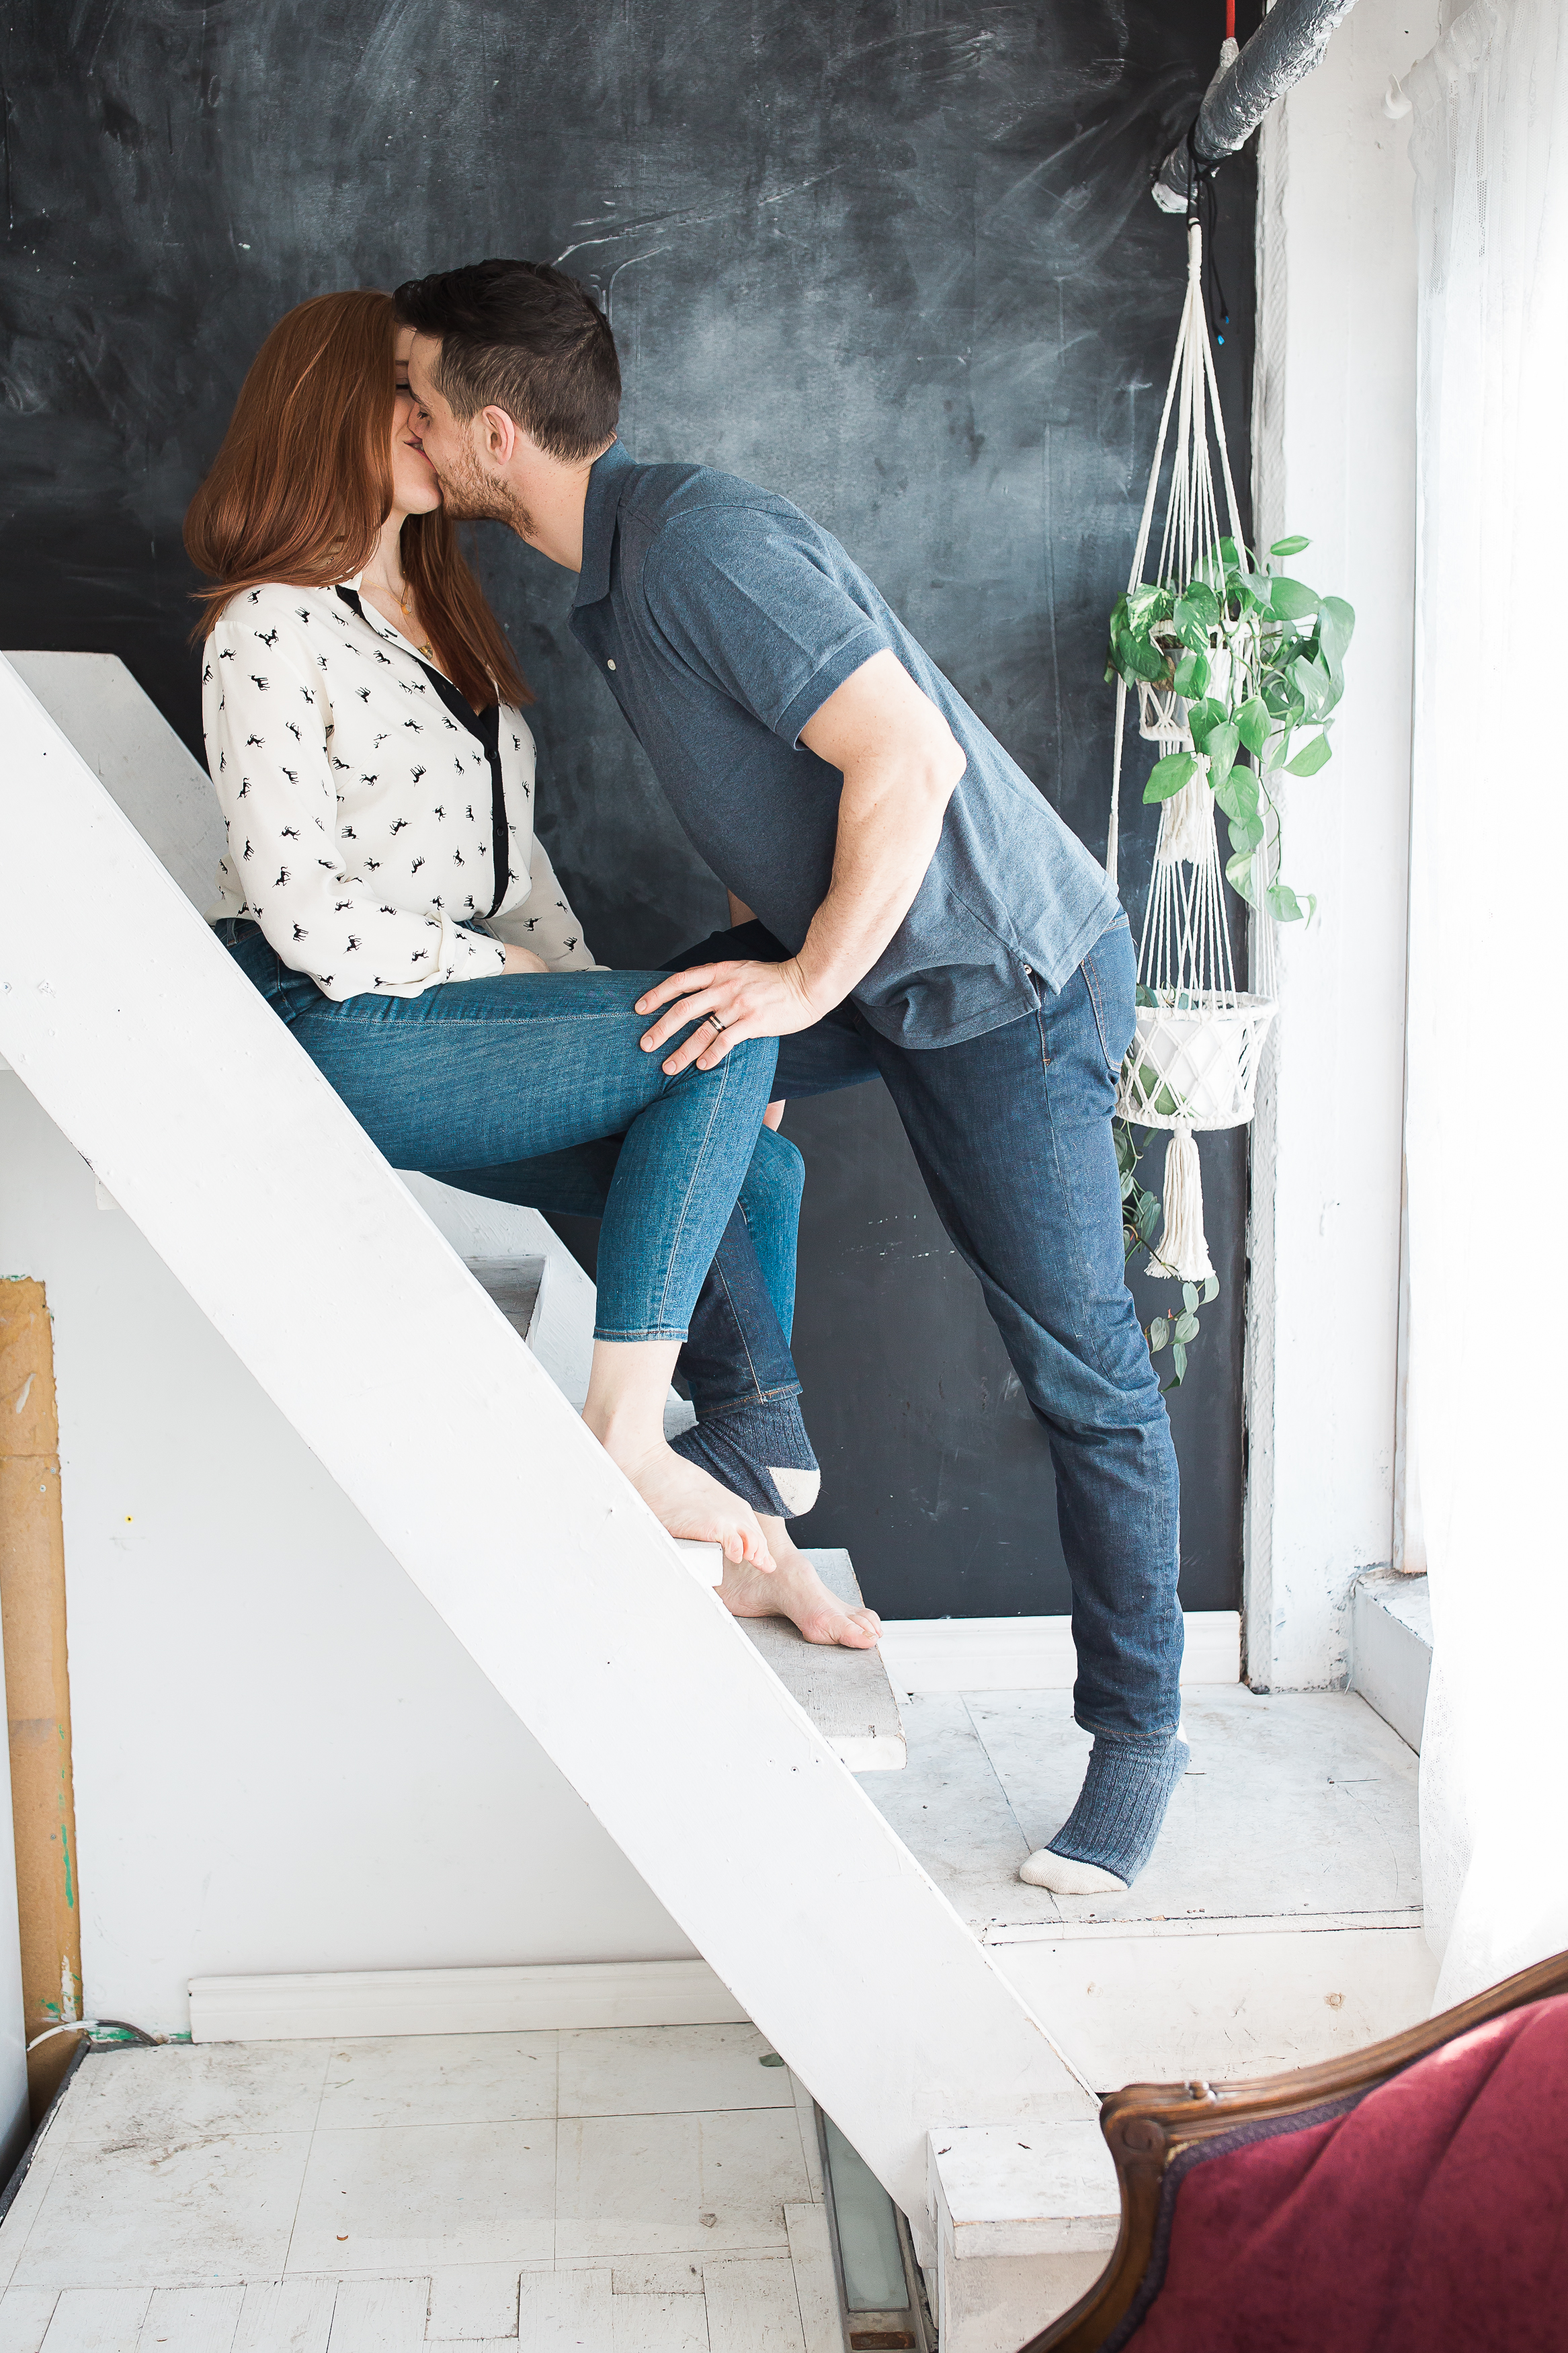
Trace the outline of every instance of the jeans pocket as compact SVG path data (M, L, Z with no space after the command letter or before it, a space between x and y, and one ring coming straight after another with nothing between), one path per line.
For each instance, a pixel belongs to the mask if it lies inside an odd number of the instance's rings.
M1108 1074L1116 1081L1135 1032L1136 970L1128 919L1122 914L1088 953L1080 965Z

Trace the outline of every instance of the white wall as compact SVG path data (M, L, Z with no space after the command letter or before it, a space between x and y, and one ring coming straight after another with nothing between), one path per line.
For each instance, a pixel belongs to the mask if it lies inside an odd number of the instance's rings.
M1350 1589L1360 1570L1392 1560L1397 1352L1415 524L1415 257L1406 127L1384 113L1384 90L1435 38L1438 0L1359 0L1318 68L1264 127L1260 152L1259 335L1254 441L1258 527L1265 543L1289 530L1313 540L1293 566L1318 589L1348 596L1359 615L1330 767L1293 787L1287 812L1287 879L1321 898L1313 923L1281 933L1281 1004L1254 1128L1247 1592L1248 1676L1259 1688L1310 1688L1346 1680Z
M190 1975L688 1956L693 1949L497 1691L122 1212L96 1205L93 1176L14 1074L0 1075L0 1273L44 1280L53 1319L59 1405L85 1988L89 2008L155 2030L184 2030Z

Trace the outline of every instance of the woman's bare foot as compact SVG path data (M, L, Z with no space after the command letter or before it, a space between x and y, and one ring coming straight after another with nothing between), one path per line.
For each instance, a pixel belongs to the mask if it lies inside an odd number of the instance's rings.
M727 1560L719 1597L736 1617L783 1616L792 1620L809 1642L861 1649L874 1647L880 1637L881 1622L879 1614L866 1608L849 1611L824 1583L810 1561L790 1541L783 1520L761 1514L758 1521L776 1565L772 1574L764 1577L747 1565Z
M745 1503L728 1492L708 1474L674 1453L660 1439L648 1443L628 1443L613 1428L594 1433L670 1535L688 1540L717 1543L724 1548L726 1581L732 1572L759 1581L771 1577L774 1562L758 1517Z

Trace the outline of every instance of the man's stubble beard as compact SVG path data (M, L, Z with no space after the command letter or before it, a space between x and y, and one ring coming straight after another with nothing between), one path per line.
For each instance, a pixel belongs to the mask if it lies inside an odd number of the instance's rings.
M484 474L471 450L465 447L452 467L432 463L442 490L445 511L453 521L494 520L503 522L521 537L530 539L535 528L532 516L509 484Z

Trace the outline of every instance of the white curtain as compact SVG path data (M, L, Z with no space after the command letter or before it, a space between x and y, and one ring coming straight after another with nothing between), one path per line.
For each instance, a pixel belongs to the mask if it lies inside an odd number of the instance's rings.
M1441 1957L1440 2006L1568 1945L1568 17L1563 0L1475 0L1409 78L1420 235L1419 516L1406 1123L1407 1261L1406 1566L1429 1568L1436 1662L1421 1768L1428 1932Z

